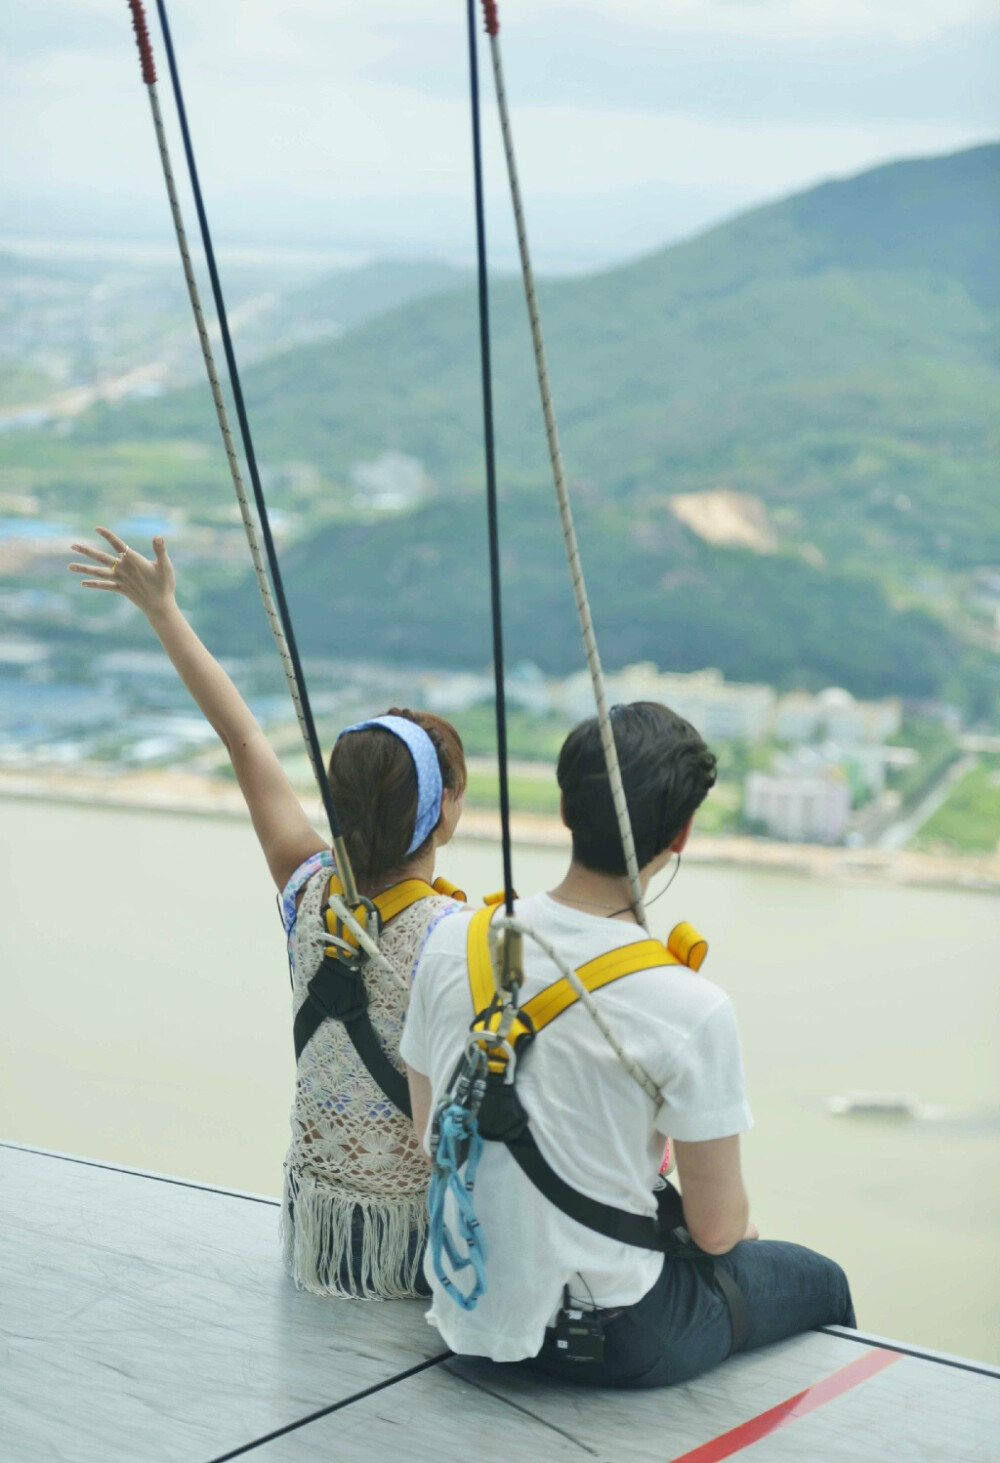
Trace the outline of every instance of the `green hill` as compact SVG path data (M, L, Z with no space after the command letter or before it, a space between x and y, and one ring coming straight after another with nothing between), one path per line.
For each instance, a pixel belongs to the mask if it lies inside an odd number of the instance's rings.
M715 662L733 674L784 676L822 665L858 690L941 688L960 654L961 614L938 607L949 628L916 611L928 572L952 577L1000 559L996 474L1000 260L992 246L1000 219L1000 146L990 145L947 157L892 164L753 211L686 243L588 278L542 283L541 301L568 470L584 491L591 579L616 543L618 583L599 612L610 663L646 652L663 665ZM482 493L481 424L473 296L461 289L408 303L340 337L277 355L246 373L257 447L268 460L308 459L333 483L345 480L352 464L392 448L420 458L444 501L413 519L364 526L334 547L322 534L299 547L296 563L307 644L330 611L329 563L335 561L338 589L360 608L376 565L390 600L402 580L433 596L442 625L481 600L483 555L476 517L443 506ZM546 462L524 306L517 282L500 281L492 289L499 464L504 491L518 495L506 515L507 542L534 565L516 594L530 623L562 569L549 506ZM776 553L710 547L674 522L667 498L723 488L749 495L766 505ZM214 428L203 392L186 392L143 406L96 413L81 424L76 437L95 444L142 436L212 439ZM426 659L431 648L410 617L396 633L398 655ZM548 638L535 657L559 668L578 659L571 646L548 654ZM424 583L413 558L418 546L443 556ZM845 628L844 597L869 608L854 632ZM695 656L690 636L700 606L702 627Z

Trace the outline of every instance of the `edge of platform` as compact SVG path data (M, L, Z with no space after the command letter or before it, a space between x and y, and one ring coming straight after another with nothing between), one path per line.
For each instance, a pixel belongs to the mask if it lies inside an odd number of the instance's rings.
M189 1188L276 1207L281 1206L278 1198L154 1171L29 1144L7 1139L0 1139L0 1149L13 1150L156 1181L176 1186Z
M280 1200L274 1197L130 1166L7 1139L0 1139L0 1149L7 1149L178 1186L275 1207L280 1206ZM1000 1380L1000 1366L915 1344L905 1343L870 1332L832 1325L817 1328L820 1332L849 1342L880 1348L940 1365L959 1369Z

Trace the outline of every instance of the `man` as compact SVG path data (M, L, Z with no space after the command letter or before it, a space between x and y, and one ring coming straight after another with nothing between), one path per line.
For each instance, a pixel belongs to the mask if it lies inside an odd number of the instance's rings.
M475 1207L488 1248L486 1292L471 1311L460 1307L441 1285L429 1257L424 1270L434 1292L430 1317L454 1352L524 1362L551 1374L600 1385L657 1386L686 1380L724 1359L738 1342L751 1348L824 1323L855 1324L846 1277L835 1263L798 1246L756 1239L740 1169L739 1134L751 1127L735 1017L725 992L684 965L664 963L635 972L599 990L593 997L627 1053L651 1075L659 1091L657 1103L637 1084L579 1001L539 1033L516 1070L516 1089L542 1157L559 1178L585 1197L640 1216L657 1217L656 1184L664 1137L672 1138L683 1195L682 1217L671 1189L660 1194L664 1231L682 1222L693 1243L673 1255L611 1239L565 1213L539 1191L502 1142L486 1142L475 1183ZM569 871L558 888L517 902L516 916L550 943L574 969L612 950L647 938L634 915L597 722L578 725L561 749L557 774L573 849ZM686 846L695 812L715 782L715 758L692 726L662 705L637 703L614 711L614 727L643 886ZM427 1147L429 1118L453 1076L473 1017L466 952L470 912L444 918L431 932L421 957L401 1047L409 1072L415 1124ZM525 938L522 1003L559 978L558 968L533 940Z

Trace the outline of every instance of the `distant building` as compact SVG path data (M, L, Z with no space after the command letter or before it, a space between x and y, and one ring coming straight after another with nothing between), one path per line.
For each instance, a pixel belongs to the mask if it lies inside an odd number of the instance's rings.
M447 714L461 712L481 703L491 700L494 694L493 677L471 673L461 674L443 675L426 684L423 689L423 700L428 710L438 714Z
M726 682L720 671L711 669L690 673L660 673L653 663L639 663L605 677L609 702L622 704L642 700L656 701L666 705L693 724L707 741L744 740L755 744L769 736L777 697L772 687L763 685ZM558 695L566 719L577 720L595 713L589 672L581 672L562 683Z
M444 714L460 712L475 705L492 702L495 692L493 674L459 673L451 675L442 674L429 680L423 687L423 700L428 710ZM553 708L552 684L534 663L525 661L519 663L508 672L505 681L506 698L508 703L538 716L551 715Z
M771 837L789 841L833 844L840 841L846 829L851 810L851 791L848 781L835 773L779 772L753 772L748 775L745 788L744 814L748 821L762 826Z
M401 512L415 507L429 495L432 485L420 459L395 451L386 451L373 460L356 463L351 471L351 481L355 490L354 507L377 512Z
M814 696L800 690L788 693L778 699L773 732L779 740L791 743L829 739L845 747L863 743L879 743L899 731L903 710L897 697L875 702L859 701L843 688L831 687Z

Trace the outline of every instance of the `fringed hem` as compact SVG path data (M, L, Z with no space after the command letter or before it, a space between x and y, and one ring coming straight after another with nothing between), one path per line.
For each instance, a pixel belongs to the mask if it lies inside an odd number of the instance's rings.
M427 1236L426 1196L404 1196L397 1199L333 1191L305 1170L286 1171L280 1230L285 1268L298 1287L317 1295L361 1299L404 1299L427 1293L417 1290Z

